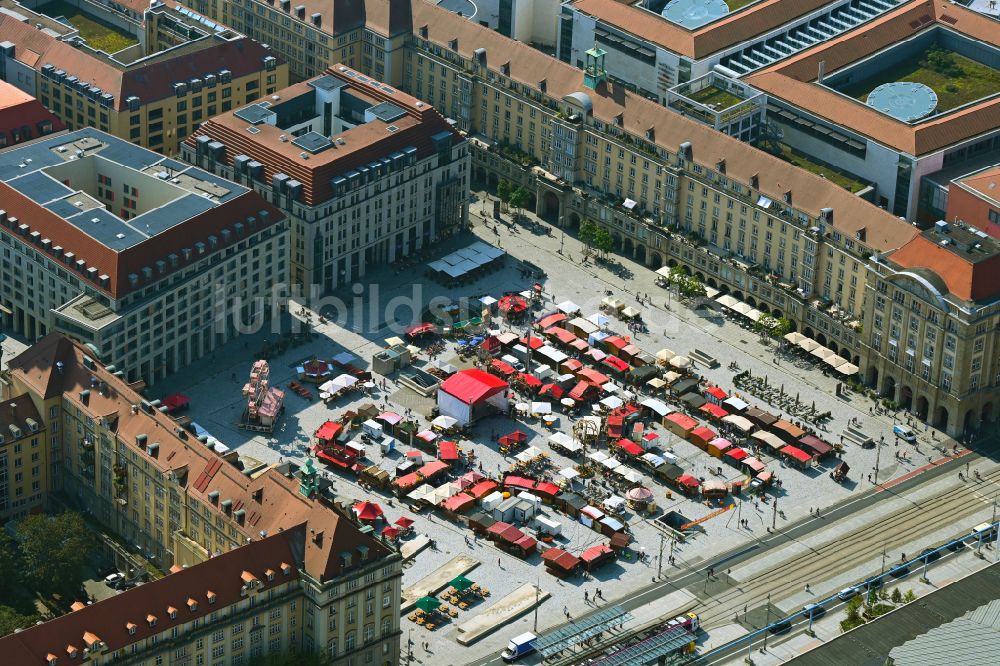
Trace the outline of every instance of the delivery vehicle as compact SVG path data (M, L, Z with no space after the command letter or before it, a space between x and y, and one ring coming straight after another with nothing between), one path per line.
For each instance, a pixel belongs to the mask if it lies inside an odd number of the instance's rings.
M915 431L908 426L898 424L893 426L893 434L897 437L909 443L915 443L917 438Z
M700 618L695 612L689 612L678 616L667 622L667 627L671 628L679 626L694 634L698 633L700 626Z
M857 586L853 586L841 590L837 594L838 599L844 601L848 601L859 594L861 592Z
M987 540L992 538L995 534L994 528L991 523L982 523L973 528L971 536L979 540Z
M522 656L529 654L535 650L535 644L537 637L534 633L526 632L510 639L507 647L501 652L501 658L508 663L512 662Z

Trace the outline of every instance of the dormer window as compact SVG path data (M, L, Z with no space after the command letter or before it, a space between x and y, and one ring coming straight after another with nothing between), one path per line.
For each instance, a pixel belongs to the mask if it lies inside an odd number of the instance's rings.
M271 569L267 569L265 572L266 577L269 582L274 580L275 572L275 571Z
M147 622L150 627L155 627L156 625L157 619L155 615L151 614L147 615Z
M134 623L130 622L126 624L127 630L129 635L135 635L135 634L137 630L137 625Z
M188 606L190 611L193 612L197 611L197 609L198 605L196 600L192 598L187 599L187 604Z
M292 568L290 564L286 563L282 563L280 567L282 571L285 575L290 575L291 573Z
M66 650L67 654L70 659L75 659L78 654L78 650L75 646L71 645L67 645Z
M177 615L177 610L175 607L171 606L167 609L170 619L176 619Z
M210 591L206 592L206 596L210 605L215 603L216 601L217 596L214 592Z

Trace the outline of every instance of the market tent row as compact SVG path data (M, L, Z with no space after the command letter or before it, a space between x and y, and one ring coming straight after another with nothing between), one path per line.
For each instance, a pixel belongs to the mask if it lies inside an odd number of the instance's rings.
M455 251L438 260L431 262L428 266L428 271L431 277L443 281L457 280L472 274L479 274L491 271L502 265L506 252L483 242L479 241L466 247Z

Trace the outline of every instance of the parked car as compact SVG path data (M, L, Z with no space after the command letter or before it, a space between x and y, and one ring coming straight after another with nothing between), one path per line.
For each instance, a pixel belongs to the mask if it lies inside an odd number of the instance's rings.
M785 619L772 625L769 629L770 633L777 635L785 633L790 630L792 625L790 620Z
M818 603L811 603L804 606L803 611L807 618L817 619L825 615L826 609Z
M114 587L119 584L125 580L125 574L121 572L115 572L108 575L104 577L104 583L110 587Z
M904 576L909 573L909 565L904 563L905 564L899 564L891 568L889 572L889 575L895 578L899 578Z
M844 601L848 601L859 594L861 592L857 586L853 586L851 587L845 588L838 592L837 595L838 599Z
M914 430L908 426L898 424L893 426L893 433L896 437L905 441L905 442L912 443L916 442L917 436Z
M928 548L921 551L921 559L926 559L927 562L933 562L941 558L941 554L940 550L937 550Z

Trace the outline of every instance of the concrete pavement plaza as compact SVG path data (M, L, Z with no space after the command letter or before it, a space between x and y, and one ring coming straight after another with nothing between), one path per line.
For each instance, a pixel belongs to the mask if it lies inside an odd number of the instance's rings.
M384 269L368 274L364 291L343 290L340 296L347 304L358 298L363 305L338 322L314 325L320 336L271 360L272 385L283 387L296 377L295 367L314 356L327 359L347 349L368 365L385 340L421 315L405 308L386 313L382 306L395 298L414 296L424 305L434 296L494 295L527 289L533 280L524 276L516 259L531 261L546 270L544 311L565 300L575 301L586 315L597 311L606 289L642 311L650 333L636 336L614 321L610 328L630 336L649 354L666 347L684 355L697 347L711 352L721 363L717 369L698 368L698 372L727 391L733 392L731 362L769 378L834 416L818 434L832 443L853 417L860 420L862 430L877 439L884 433L888 446L882 448L880 480L900 476L948 452L952 442L932 441L922 432L918 447L906 446L906 458L895 458L890 418L869 414L870 399L855 395L835 397L834 381L807 362L775 361L775 345L763 346L756 335L725 319L705 319L676 301L666 308L667 293L654 285L655 273L621 258L619 262L632 274L624 279L592 264L582 265L583 248L576 240L559 232L534 233L526 227L497 225L494 232L475 215L473 231L441 247L433 259L477 239L498 245L510 254L505 269L462 288L450 289L422 278L424 266ZM267 436L236 428L245 403L239 393L263 339L275 335L264 331L244 336L218 351L212 358L153 387L154 398L180 391L192 398L189 415L228 447L266 463L304 459L319 425L368 400L403 413L408 391L389 378L387 389L323 404L286 391L286 412L278 430ZM436 548L423 550L404 571L404 587L424 577L458 554L467 554L483 562L471 578L491 590L494 601L526 582L538 581L551 596L539 614L540 630L564 622L563 607L574 617L594 607L582 597L600 587L607 603L650 584L657 573L658 553L666 542L648 517L626 513L636 552L642 550L651 557L644 563L620 560L595 571L593 577L559 580L545 573L538 554L523 562L472 536L469 530L426 511L416 517L415 530L434 539ZM809 470L792 469L766 455L760 456L783 482L774 491L780 499L779 525L810 518L813 509L828 506L870 486L866 477L875 464L876 450L847 445L843 457L852 467L848 482L836 485L827 474L834 461ZM738 502L738 507L703 523L698 534L675 548L676 567L710 566L716 556L762 536L775 518L771 506ZM441 664L434 655L447 654L449 663L460 663L502 648L509 637L534 626L531 613L467 649L454 644L452 626L430 633L403 619L404 632L412 632L415 659ZM484 472L495 475L514 461L498 452L494 437L518 428L530 434L530 442L551 456L554 472L575 462L547 448L548 432L537 422L495 417L477 423L465 448L473 448ZM671 449L686 472L709 479L721 462L654 425L664 448ZM385 493L364 491L351 476L329 471L339 497L380 501L390 523L407 511ZM644 484L653 489L659 509L677 511L691 519L701 518L717 508L673 494L668 500L663 485L644 474ZM546 508L547 515L564 525L561 546L577 553L607 538ZM376 446L368 446L368 459L391 470L407 447L386 460ZM489 599L457 617L461 623L492 603ZM736 480L744 476L723 463L721 479ZM571 433L572 418L561 415L556 429ZM647 294L654 304L639 305L636 293ZM451 346L439 359L456 362ZM748 402L774 412L779 411L748 397ZM740 528L738 518L749 517L749 528ZM422 642L429 641L431 653L423 652ZM664 561L664 574L668 577L673 569ZM289 309L299 317L298 304ZM426 426L425 413L417 418ZM421 354L418 365L429 360Z

